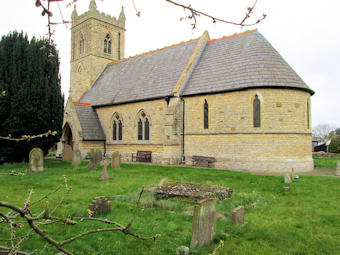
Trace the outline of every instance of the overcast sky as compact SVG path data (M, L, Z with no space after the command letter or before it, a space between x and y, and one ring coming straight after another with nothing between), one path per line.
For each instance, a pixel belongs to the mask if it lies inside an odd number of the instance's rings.
M126 44L125 57L131 56L201 36L204 30L208 30L211 38L217 38L251 29L257 28L301 77L315 93L312 99L312 126L322 123L333 124L340 127L340 36L338 14L340 7L340 0L258 0L258 4L255 10L254 19L261 17L264 12L268 17L258 25L241 30L240 27L218 23L213 24L210 20L200 16L196 30L191 30L191 21L180 21L181 17L188 15L183 9L172 5L163 0L135 0L136 7L141 13L141 17L137 17L131 0L96 0L99 11L118 17L122 6L124 4L126 19ZM0 17L0 36L5 35L14 30L23 31L27 33L29 37L33 36L40 37L47 33L46 18L41 16L41 9L34 7L35 0L13 0L7 1L1 0ZM253 4L254 0L176 0L186 4L191 3L193 7L220 18L238 21L242 19L247 7ZM62 89L66 96L69 89L70 52L70 26L59 25L53 38L58 47L61 65ZM77 0L77 7L78 14L87 11L90 0ZM66 8L64 4L60 4L65 19L69 19L73 8ZM60 19L59 11L55 3L54 16L56 20Z

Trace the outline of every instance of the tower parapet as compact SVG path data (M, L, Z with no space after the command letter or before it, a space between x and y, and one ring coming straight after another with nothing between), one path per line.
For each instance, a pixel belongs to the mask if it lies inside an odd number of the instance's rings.
M88 11L80 15L77 14L76 7L74 10L72 14L72 27L74 27L78 25L91 18L97 19L103 22L105 22L116 26L125 30L125 17L124 8L122 7L118 20L116 17L110 15L103 12L99 12L97 8L97 6L95 0L91 0Z

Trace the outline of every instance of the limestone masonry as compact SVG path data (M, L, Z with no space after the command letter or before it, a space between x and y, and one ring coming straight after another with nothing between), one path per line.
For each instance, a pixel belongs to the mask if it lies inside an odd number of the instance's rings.
M311 125L310 98L314 93L261 34L255 30L211 40L207 31L200 38L129 58L124 59L125 32L125 17L123 7L118 19L97 11L95 0L91 0L88 12L78 15L75 9L72 14L71 43L71 74L70 95L65 109L62 139L63 147L71 146L72 149L79 149L84 157L90 149L99 149L109 156L116 151L120 153L122 162L131 161L131 154L140 151L152 151L152 162L162 164L192 164L192 156L215 157L213 167L226 169L239 170L281 172L290 172L293 167L296 172L313 170L311 138Z

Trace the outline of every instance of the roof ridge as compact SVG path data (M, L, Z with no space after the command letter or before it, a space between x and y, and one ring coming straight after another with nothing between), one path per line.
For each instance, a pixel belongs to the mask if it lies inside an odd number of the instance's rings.
M200 39L200 37L193 39L175 44L154 50L153 50L139 54L122 59L118 60L115 60L109 63L108 65L114 64L115 63L120 62L131 59L137 57L150 54L152 53L161 51L167 49L171 48L185 44L190 43L196 41Z
M89 103L77 102L73 102L74 105L82 106L86 106L90 107L93 106Z
M224 36L220 38L213 39L207 42L208 43L209 43L222 40L227 39L233 38L239 36L244 35L258 31L256 30L258 29L254 29L252 30L248 30L244 32L240 33L235 33L231 35L227 36Z

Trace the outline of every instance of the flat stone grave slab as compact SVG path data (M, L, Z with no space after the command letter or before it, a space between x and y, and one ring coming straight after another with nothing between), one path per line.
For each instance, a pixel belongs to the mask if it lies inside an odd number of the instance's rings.
M172 182L161 186L152 186L151 189L155 194L156 198L160 199L164 199L180 197L189 198L189 199L198 200L206 198L216 198L220 200L223 200L231 197L232 193L233 192L231 188L219 186L215 186L200 184L190 183L176 182Z

